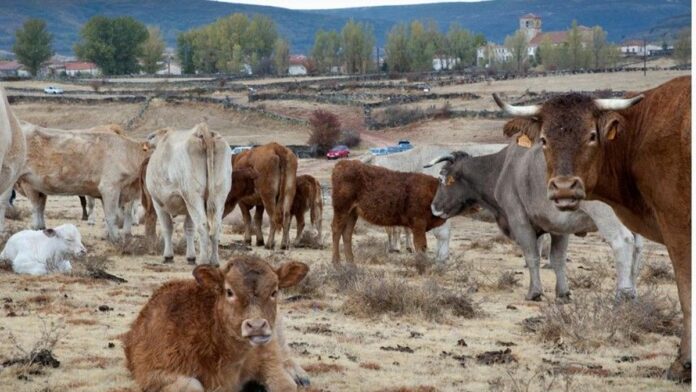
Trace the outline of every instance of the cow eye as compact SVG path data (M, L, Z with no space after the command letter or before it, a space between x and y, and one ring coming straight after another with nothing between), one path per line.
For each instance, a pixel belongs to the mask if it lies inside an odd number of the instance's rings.
M274 290L271 295L271 299L275 299L277 295L278 291L279 290Z
M232 290L228 288L226 291L226 294L228 298L233 298L234 296L234 292Z
M547 143L547 142L546 138L542 136L540 139L540 142L543 147L546 147Z
M596 142L597 140L597 132L593 131L592 133L591 131L589 142L592 143Z

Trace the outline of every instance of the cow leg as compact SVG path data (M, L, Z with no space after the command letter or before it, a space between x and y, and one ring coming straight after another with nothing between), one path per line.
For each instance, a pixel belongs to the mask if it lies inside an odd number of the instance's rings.
M7 207L9 204L9 200L11 196L13 188L11 187L4 192L0 195L0 234L4 233L5 221L5 214Z
M219 265L219 247L220 237L222 230L222 221L224 209L224 199L222 200L218 200L214 208L214 213L212 225L209 229L209 233L211 245L211 256L210 263L214 265Z
M336 264L340 263L340 254L339 250L340 240L344 230L346 226L347 217L345 213L335 210L332 222L332 251L333 249L332 262Z
M426 236L425 225L418 224L413 226L411 230L413 234L413 240L415 248L415 253L425 253L427 249L427 241Z
M80 204L81 204L82 214L81 220L84 221L85 221L88 219L89 215L87 212L87 208L86 207L87 203L86 198L85 196L79 196Z
M310 221L317 233L317 241L320 246L322 242L322 210L318 201L311 206L310 211ZM317 192L321 192L320 188Z
M296 177L296 163L295 168L289 167L285 170L289 171L285 175L285 185L284 189L279 189L279 192L282 192L284 196L282 199L283 201L281 205L277 205L277 208L280 208L282 213L282 222L283 234L280 249L289 249L290 241L291 211L296 191L296 183L295 185Z
M407 227L402 227L404 239L405 239L405 247L407 252L412 253L413 253L416 248L412 240L413 238L413 234L411 229ZM397 236L397 241L401 240L401 236Z
M255 208L254 222L254 226L256 238L256 246L264 246L264 237L262 228L263 224L263 214L265 209L263 205L257 205Z
M444 224L436 228L432 229L432 231L437 241L437 252L436 261L441 263L445 263L449 257L449 245L451 234L451 224L448 219Z
M343 231L344 252L346 257L347 262L354 263L354 256L352 250L352 237L356 224L358 217L357 209L353 209L350 213L347 218L345 227Z
M86 205L87 223L91 226L95 225L96 221L95 204L95 199L92 197L87 196L86 198L85 196ZM102 205L103 207L103 202Z
M273 249L275 246L275 235L277 230L282 228L282 211L278 210L275 205L276 199L276 195L272 191L267 193L262 193L261 195L262 203L269 217L270 225L269 235L265 244L265 248L269 249Z
M115 242L120 238L117 230L117 218L119 207L119 199L120 195L118 190L116 190L103 186L99 188L101 194L105 217L107 234L108 234L108 241Z
M243 203L238 203L242 217L243 221L244 229L244 242L250 245L252 241L251 226L251 222L250 207Z
M192 195L188 196L185 195L183 199L186 203L187 211L192 221L198 235L199 249L197 264L206 264L211 263L210 252L210 237L203 199L199 196Z
M193 222L189 214L187 214L185 219L184 226L185 235L186 241L186 259L189 264L195 264L196 262L195 237L195 230Z
M27 190L25 187L24 192L25 194L30 201L32 205L32 223L31 228L35 230L42 230L46 228L44 218L44 213L47 197L45 194L35 191L32 189Z
M540 276L540 253L538 245L538 238L535 231L531 226L527 220L518 216L514 218L509 218L510 223L515 222L518 224L512 224L511 227L512 236L515 240L522 250L530 276L530 283L528 293L526 297L527 300L540 301L543 293Z
M162 235L164 242L164 250L163 255L164 259L164 263L173 263L173 248L172 243L173 223L171 215L160 206L153 199L153 205L159 222L162 230Z
M617 275L616 290L616 296L617 300L624 298L635 298L636 294L636 288L632 276L632 271L634 259L635 237L633 233L624 226L615 215L610 220L607 216L597 217L594 216L594 211L590 209L586 211L592 218L600 234L609 244L613 251Z
M642 265L642 255L644 243L644 238L639 235L634 233L634 245L632 257L631 272L631 277L632 287L637 288L637 281L640 274L641 269Z
M556 296L560 302L568 302L570 299L570 292L566 277L566 255L568 243L568 235L551 235L551 246L549 256L551 265L556 275Z
M296 231L295 246L298 246L300 242L305 225L304 213L299 213L294 215L296 220L296 224L297 226Z
M384 227L387 234L387 249L389 253L400 253L399 228L395 226L388 227Z
M133 208L134 202L133 201L126 203L123 207L123 221L122 232L123 236L130 236L132 232L133 218Z

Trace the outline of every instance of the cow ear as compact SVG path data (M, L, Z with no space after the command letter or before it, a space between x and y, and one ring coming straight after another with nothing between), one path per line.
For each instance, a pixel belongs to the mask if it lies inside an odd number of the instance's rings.
M197 282L199 286L210 288L222 290L224 278L223 274L219 268L209 265L200 265L193 269L193 275Z
M292 261L283 264L275 270L279 280L278 287L283 288L291 287L297 284L305 277L309 270L309 268L306 264L299 262Z
M601 115L598 121L598 129L601 135L601 141L611 141L615 139L619 133L623 131L625 123L624 117L615 112L606 112Z
M518 143L529 148L539 135L541 130L541 121L536 118L514 118L506 123L503 129L505 134L508 138L519 133ZM521 143L519 139L523 139ZM531 145L526 145L528 143Z

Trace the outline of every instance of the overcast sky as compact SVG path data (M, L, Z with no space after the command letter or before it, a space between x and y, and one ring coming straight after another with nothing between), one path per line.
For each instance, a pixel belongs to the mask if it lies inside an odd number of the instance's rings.
M264 5L295 9L317 9L338 8L361 7L383 5L395 5L418 4L446 2L476 2L481 0L399 0L217 0L234 3L240 3L256 5Z

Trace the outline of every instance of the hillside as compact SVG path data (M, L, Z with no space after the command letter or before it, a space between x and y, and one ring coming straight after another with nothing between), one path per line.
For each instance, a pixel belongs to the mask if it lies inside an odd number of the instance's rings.
M226 3L203 0L176 1L168 0L4 0L0 17L0 50L9 50L14 40L14 31L28 17L47 19L49 28L54 35L55 48L58 53L70 55L81 25L92 16L99 14L110 16L130 15L148 24L159 25L169 46L174 47L177 33L211 22L220 17L236 12L267 15L274 19L282 35L292 41L292 52L307 53L311 47L317 29L339 29L350 17L373 24L379 46L383 45L386 33L397 22L414 19L434 19L443 30L452 22L457 22L469 29L484 33L488 39L500 42L517 28L517 18L524 13L532 12L542 16L544 31L566 29L574 18L584 25L601 25L608 31L610 40L619 41L625 38L645 35L669 38L674 31L690 25L691 6L689 0L566 0L495 0L476 3L448 3L402 6L368 7L331 10L297 11L282 8Z

